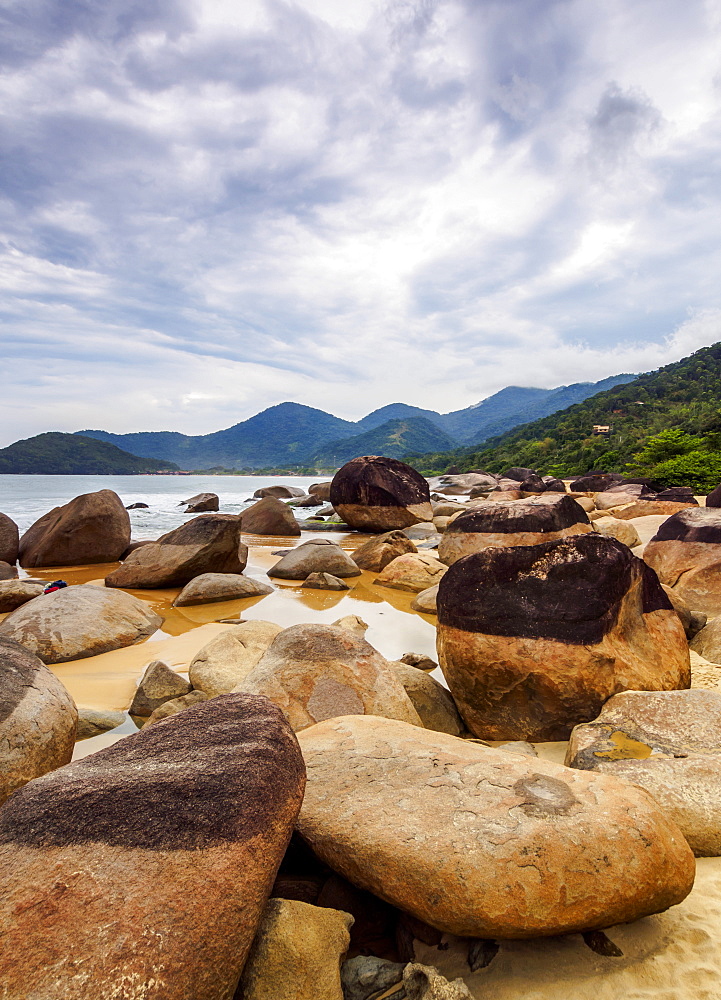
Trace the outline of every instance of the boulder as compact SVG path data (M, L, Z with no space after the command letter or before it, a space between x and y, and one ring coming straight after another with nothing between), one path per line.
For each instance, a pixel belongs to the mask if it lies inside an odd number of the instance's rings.
M521 482L521 492L528 494L540 494L544 493L546 489L546 485L539 475L534 474Z
M209 696L204 692L197 690L193 690L185 694L170 700L164 702L155 709L144 724L143 728L145 728L179 713L195 707L199 704L209 700Z
M587 514L570 496L553 493L511 504L490 502L459 515L448 525L439 545L438 554L440 560L449 566L462 557L492 546L527 546L550 540L592 531Z
M263 596L274 592L272 587L241 574L211 572L202 574L193 578L181 591L173 603L174 607L190 606Z
M146 603L128 594L86 584L64 588L35 598L14 611L0 623L0 636L15 640L35 654L46 663L59 663L92 656L141 642L160 628L164 620Z
M19 530L17 524L6 514L0 512L0 561L13 565L17 562L19 547Z
M652 515L665 515L670 516L682 510L696 506L695 499L692 505L689 501L676 501L655 496L649 495L611 508L612 517L624 520Z
M365 1000L382 994L393 986L402 983L403 973L405 965L372 956L358 955L356 957L346 960L341 967L341 978L344 1000ZM398 1000L403 1000L402 995L398 994Z
M394 530L371 538L351 553L352 560L361 569L378 573L382 571L388 563L398 556L409 553L415 553L417 549L414 543L400 530Z
M386 719L353 716L325 721L298 734L309 779L297 829L318 857L346 878L441 931L459 936L498 939L549 936L607 927L661 911L681 901L693 887L695 860L679 829L646 793L610 776L570 769L547 761L498 750Z
M106 586L136 589L151 589L183 586L195 577L206 572L240 574L246 566L248 549L241 541L241 519L234 515L209 513L193 518L178 528L160 537L157 541L133 550L122 565L105 578Z
M24 580L11 579L0 581L0 613L6 613L12 611L33 599L42 595L44 591L44 584L29 583Z
M403 990L406 1000L474 1000L472 995L462 979L456 978L451 982L439 973L435 967L431 967L416 963L410 963L404 968L403 979Z
M126 506L125 510L144 509L149 509L149 504L142 502L136 502Z
M683 510L675 514L662 523L645 548L644 559L656 572L661 582L671 587L694 609L710 615L721 615L721 509L697 507Z
M403 655L398 662L403 663L426 672L430 672L439 667L438 663L426 655L413 652L408 652Z
M627 691L610 698L595 721L575 727L571 735L565 762L570 767L612 775L647 790L667 816L677 824L697 856L721 856L721 771L718 764L721 747L721 692L695 689L686 691L654 692Z
M38 658L16 642L0 638L0 791L0 806L17 789L36 778L69 762L73 753L78 715L75 704L64 686Z
M253 497L258 498L273 497L279 499L287 499L300 498L305 496L304 491L296 487L289 487L285 485L277 485L258 489L254 492Z
M590 472L576 480L571 482L570 487L571 491L583 493L584 492L600 492L623 481L623 477L619 474L598 472Z
M594 494L593 502L596 508L603 511L607 511L630 504L634 504L640 499L640 494L635 494L628 492L620 492L620 487L618 492L614 489ZM622 487L629 490L634 489L634 487ZM639 486L636 488L640 491L645 488Z
M290 627L279 634L250 673L240 682L239 689L268 697L284 711L294 730L298 731L335 716L359 714L380 715L421 726L420 718L389 662L364 639L350 630L333 626L308 624Z
M322 483L312 484L308 489L309 495L315 496L322 502L328 502L330 499L330 494L332 483L332 481L327 481Z
M267 575L272 578L296 580L304 580L312 573L328 573L341 578L360 575L360 570L350 556L337 544L327 539L311 539L292 549L285 555L269 570Z
M523 499L523 495L520 489L508 489L499 487L497 490L490 491L488 495L488 499L494 502L498 502L511 503Z
M721 484L706 496L705 506L708 508L717 508L721 507Z
M324 503L317 495L309 494L292 501L288 506L295 508L312 508L319 507Z
M192 513L215 512L219 511L219 496L213 493L201 493L183 503L189 504L184 513Z
M87 739L115 729L122 725L125 721L126 717L124 712L109 710L100 710L92 708L78 706L78 717L76 741Z
M273 497L266 497L259 500L241 514L242 530L244 534L280 536L300 536L301 530L299 524L290 508L280 500Z
M606 536L615 538L619 541L631 548L641 544L641 539L635 526L624 520L619 520L614 517L602 517L593 520L593 526L594 530Z
M139 732L25 786L0 810L0 923L5 933L0 960L0 976L6 1000L26 1000L30 996L67 1000L94 997L231 1000L302 801L305 771L296 740L281 713L266 700L231 694Z
M340 965L348 948L353 917L347 913L294 900L273 898L268 901L240 981L239 990L243 1000L344 1000L340 971Z
M166 702L187 694L191 689L190 683L176 672L166 663L156 659L148 664L141 679L129 709L129 714L133 716L148 717L159 707Z
M439 584L436 584L418 593L411 603L411 609L424 614L437 614L437 599Z
M220 634L199 650L191 662L189 669L189 679L194 688L202 690L210 697L230 692L240 683L259 661L276 636L282 631L282 627L271 622L253 620L243 623Z
M690 683L688 647L683 627L653 572L617 540L592 532L530 546L485 549L453 564L440 583L438 598L438 659L459 711L469 729L480 739L549 741L566 739L575 724L595 718L605 701L618 691L687 688Z
M330 493L330 501L343 521L356 530L385 532L432 520L433 513L431 508L428 483L417 471L395 459L376 456L364 456L352 460L342 467L333 478Z
M447 569L445 565L427 551L399 556L388 563L379 576L374 580L375 584L399 590L415 593L420 593L438 583Z
M442 685L422 669L401 661L391 661L391 667L403 686L419 716L422 724L426 729L458 736L464 731L464 727L450 692Z
M310 573L301 586L302 588L324 590L341 591L350 589L348 585L341 579L328 573L322 572Z
M129 516L117 494L108 489L79 496L63 506L55 508L36 521L22 536L19 543L19 560L22 567L64 566L112 562L118 560L130 542L131 529Z
M0 581L14 580L18 578L18 571L16 566L0 559Z
M537 476L537 472L533 469L521 467L512 467L500 476L500 480L510 480L520 484L530 478Z
M546 492L566 493L566 485L562 480L552 477L543 477Z
M470 472L453 475L443 475L435 488L442 493L448 495L467 495L475 490L491 490L497 485L497 477L491 474Z
M698 612L692 611L686 601L672 588L662 583L663 589L680 619L684 628L687 639L691 640L703 629L707 622L707 616L702 612Z
M721 616L717 616L709 621L693 638L690 643L691 649L707 660L713 663L721 663Z

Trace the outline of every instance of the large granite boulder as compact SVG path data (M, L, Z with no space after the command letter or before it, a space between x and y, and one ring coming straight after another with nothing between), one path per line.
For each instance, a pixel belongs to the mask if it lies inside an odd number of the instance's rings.
M378 577L374 580L375 584L393 589L415 593L420 593L437 584L448 568L442 562L429 552L422 551L398 556L386 565Z
M0 976L6 1000L25 1000L29 997L80 1000L90 997L177 1000L231 1000L302 801L305 770L295 737L280 712L264 699L233 695L202 704L37 780L17 791L0 812L0 924L4 931Z
M391 664L364 639L350 630L333 625L294 625L279 634L256 665L241 682L238 689L268 697L284 711L294 730L298 731L325 719L342 715L363 714L384 716L418 726L423 724Z
M62 684L39 658L15 642L0 637L0 805L17 789L28 782L69 762L72 756L76 735L78 713L73 700Z
M19 577L17 568L15 564L11 564L0 559L0 581L15 580Z
M394 530L371 538L352 552L351 557L353 561L360 569L380 573L388 563L400 555L418 552L415 545L401 530Z
M19 530L17 524L6 514L0 512L0 560L14 566L17 560L19 549Z
M294 537L302 534L299 524L290 508L280 500L273 497L266 497L259 500L240 514L242 525L243 534L247 534Z
M419 592L411 603L411 609L418 612L426 614L437 614L437 597L439 586L438 583L420 592Z
M622 520L630 520L635 518L656 515L665 515L669 517L687 508L698 507L696 501L667 499L660 496L647 495L635 500L624 503L621 501L619 505L612 507L610 511L613 517Z
M604 516L593 520L593 529L597 532L614 538L631 548L641 544L641 539L635 526L628 521Z
M313 484L308 488L308 494L317 497L322 502L328 502L330 499L330 494L332 481L326 481L321 483Z
M599 472L590 472L576 480L571 482L570 487L571 491L583 493L584 492L600 492L620 483L623 481L623 477L619 474Z
M108 489L76 497L67 504L52 510L40 518L22 535L19 545L19 561L23 567L64 566L112 562L118 560L130 543L131 529L129 516L117 494Z
M524 938L571 933L606 927L661 911L681 901L693 887L695 860L679 829L644 791L609 776L574 770L547 761L487 747L385 719L355 716L325 721L298 734L309 779L297 829L321 860L354 883L439 930L463 937Z
M437 484L434 484L434 488L445 495L468 495L474 491L487 491L496 487L498 480L496 476L490 474L471 472L441 476Z
M428 483L417 471L395 459L376 456L364 456L352 460L342 467L333 478L330 493L330 501L343 521L351 527L361 531L384 532L395 529L401 529L420 522L432 522L433 512L431 507Z
M267 575L272 578L296 580L304 580L312 573L327 573L342 578L358 576L361 571L349 555L337 544L328 539L312 539L302 543L289 551L272 567L268 571Z
M219 498L217 494L208 492L201 493L183 502L188 505L184 513L190 513L217 512L219 509Z
M286 499L299 498L305 496L304 491L296 487L289 487L285 485L274 485L276 486L265 487L255 490L252 497L261 499L267 497L273 497L279 499Z
M489 502L457 516L447 526L439 545L438 554L440 560L449 565L461 558L490 546L527 546L550 540L592 531L588 516L581 506L567 494L550 493L511 504Z
M615 695L606 703L596 720L574 727L565 760L568 766L613 775L647 790L671 820L677 823L697 856L721 856L721 770L718 763L721 750L721 692L701 689L683 691L655 692L628 691Z
M706 496L705 506L708 508L717 508L721 507L721 484Z
M160 628L164 620L146 603L128 594L88 584L61 589L35 598L17 609L0 623L0 636L17 641L47 664L59 663L95 655L141 642Z
M273 592L273 588L263 583L241 574L212 572L201 574L188 582L173 602L173 607L191 606L263 596Z
M209 697L232 692L260 660L277 635L282 631L282 627L271 622L252 620L233 627L217 636L201 648L190 663L189 678L193 688L204 691Z
M682 510L664 521L645 548L644 559L656 572L661 582L675 589L693 609L712 615L721 614L721 509L697 507Z
M689 641L693 639L706 625L708 620L708 616L702 612L693 611L679 593L669 586L662 584L663 590L667 595L683 626L686 636Z
M721 665L721 616L716 616L706 623L690 641L690 648L706 660Z
M18 579L0 580L0 613L7 613L12 611L44 593L44 583L33 583Z
M453 564L440 582L437 604L439 662L466 726L479 738L498 740L563 740L575 724L595 718L607 698L626 689L666 690L690 686L689 652L683 627L654 573L623 544L594 532L529 546L484 549Z
M185 695L189 693L191 689L190 683L178 674L167 664L163 661L155 660L148 664L140 681L129 709L130 716L149 717L158 708L167 702Z
M399 679L418 714L424 728L459 737L465 728L449 690L422 669L403 661L389 661L393 671Z
M247 562L248 549L241 541L241 521L238 516L211 513L192 518L180 527L162 536L156 541L135 549L128 555L124 563L105 578L106 586L136 589L152 589L183 586L195 577L206 572L241 574Z

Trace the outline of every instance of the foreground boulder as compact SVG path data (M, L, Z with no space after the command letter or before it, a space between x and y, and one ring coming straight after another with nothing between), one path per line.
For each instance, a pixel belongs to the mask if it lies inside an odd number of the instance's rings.
M219 514L204 514L190 520L180 527L160 537L156 542L152 542L130 552L124 563L105 578L105 586L135 589L149 589L182 586L199 575L207 572L241 574L247 562L248 549L241 541L241 519L235 515Z
M109 489L79 496L61 507L55 508L40 518L23 534L19 544L19 559L22 567L61 566L89 564L116 561L128 547L131 533L130 518L118 495Z
M17 641L46 663L57 663L92 656L140 642L159 629L164 619L153 611L148 604L128 594L86 584L66 588L37 597L17 609L0 623L0 636Z
M420 522L431 522L433 517L428 484L418 472L398 460L377 456L365 456L354 459L342 467L333 478L330 491L330 501L342 520L352 528L365 531L385 531L404 528Z
M26 1000L31 996L67 1000L87 1000L88 996L174 1000L231 1000L302 800L305 772L295 737L279 711L263 699L234 694L196 707L39 779L17 792L0 811L0 923L5 933L0 960L0 976L6 1000Z
M268 571L267 575L272 578L296 580L304 580L312 573L328 573L341 578L359 576L361 571L349 555L337 544L327 539L311 539L290 550Z
M240 684L240 689L255 694L264 694L283 710L294 730L299 731L322 720L342 715L362 714L379 715L417 725L423 724L391 665L364 639L348 629L323 625L298 625L281 631L253 669Z
M274 588L241 574L225 573L204 573L192 579L181 591L173 603L173 607L192 606L262 596L272 593Z
M596 720L576 727L571 735L566 758L567 766L610 774L645 789L663 809L665 815L677 823L697 856L721 856L721 772L718 755L721 750L721 692L699 689L661 693L630 691L617 694L607 702Z
M241 514L242 528L243 533L248 534L279 536L300 536L301 532L299 524L290 508L280 500L273 497L266 497L259 500Z
M654 569L662 583L674 588L692 609L712 615L721 614L721 509L697 507L683 510L668 518L659 528L646 547L644 553L644 560Z
M439 545L438 555L443 562L450 565L462 557L490 546L525 546L592 531L588 515L570 495L551 493L511 504L490 502L482 506L461 514L448 524Z
M0 560L13 566L17 562L19 547L19 530L17 524L6 514L0 512Z
M421 593L438 583L448 568L429 552L417 552L399 556L387 564L379 576L374 580L375 584L382 586L413 593Z
M11 579L0 581L0 613L6 613L12 611L44 593L44 584L29 583L23 580Z
M75 704L64 686L38 658L16 642L0 638L0 780L0 805L17 789L28 782L69 762L73 753L78 715Z
M685 898L693 885L695 861L680 831L644 791L605 775L576 771L542 760L489 748L388 720L360 716L328 720L298 735L309 778L297 829L321 860L354 883L442 931L461 936L489 938L524 938L586 931L636 919L663 910Z
M203 691L210 697L230 692L242 681L258 662L278 634L282 631L282 627L271 622L253 620L245 622L220 634L199 650L191 662L189 669L189 678L193 687Z
M610 696L625 689L666 690L690 686L689 652L683 627L654 573L625 546L613 539L592 532L531 546L485 549L453 564L440 582L437 604L439 662L465 724L478 738L500 740L559 740L567 738L574 724L593 719Z
M371 538L351 553L352 560L360 569L380 573L387 564L400 555L418 552L415 545L401 530L394 530Z

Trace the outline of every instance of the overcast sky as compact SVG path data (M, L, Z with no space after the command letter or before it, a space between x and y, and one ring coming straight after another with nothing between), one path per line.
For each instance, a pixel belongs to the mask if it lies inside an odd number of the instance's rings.
M508 384L551 386L656 368L721 339L721 28L718 3L683 0L198 0L4 0L0 17L0 333L4 339L0 445L48 429L213 431L288 398L354 419L387 402L403 401L445 411L469 405Z

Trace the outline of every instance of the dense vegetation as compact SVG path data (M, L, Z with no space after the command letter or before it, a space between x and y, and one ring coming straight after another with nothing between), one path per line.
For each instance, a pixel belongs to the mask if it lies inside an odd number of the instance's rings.
M109 443L66 433L48 432L20 441L0 450L0 473L23 474L93 475L102 474L138 474L177 470L177 466L167 461L133 455Z
M381 425L362 434L340 440L325 446L314 455L313 460L317 465L337 467L356 457L364 455L382 455L393 458L401 458L410 452L426 451L432 448L446 448L453 447L455 441L427 419L420 417L413 417L408 419L399 419L389 420Z

